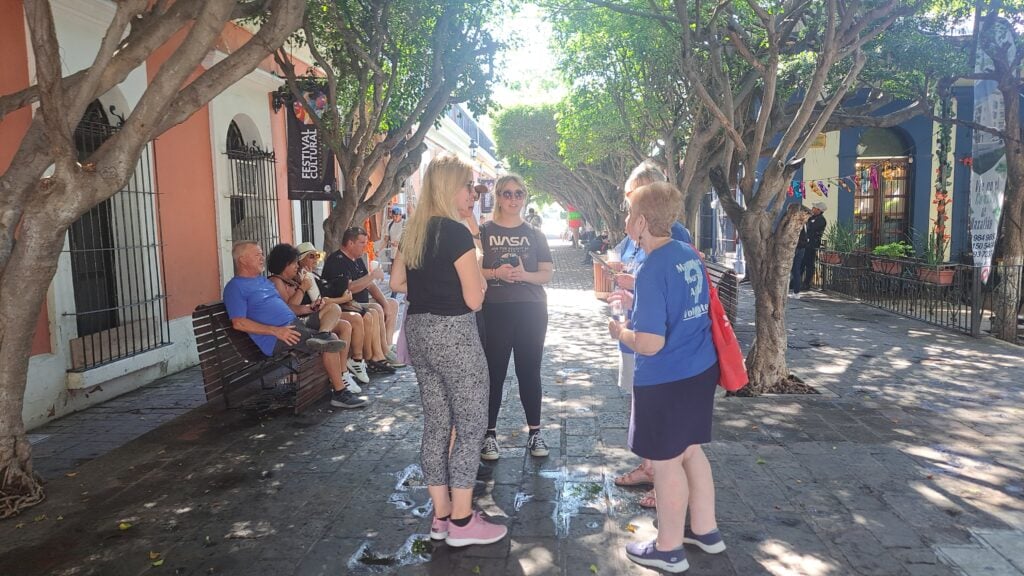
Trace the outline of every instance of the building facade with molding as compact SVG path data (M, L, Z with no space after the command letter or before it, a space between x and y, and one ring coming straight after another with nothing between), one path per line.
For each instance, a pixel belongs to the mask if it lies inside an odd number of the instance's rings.
M220 300L222 288L233 275L231 248L235 240L256 239L267 249L277 242L324 244L322 224L330 210L330 202L288 200L286 108L274 108L271 95L283 85L271 62L265 62L189 118L148 145L128 186L86 214L70 229L33 336L23 415L28 428L106 400L198 363L190 314L197 305ZM51 2L66 76L90 65L114 12L114 4L105 0L55 0ZM83 157L114 133L139 100L167 53L157 51L150 60L90 106L75 133L76 144ZM34 63L21 1L4 1L0 3L0 44L6 59L0 67L0 93L14 92L34 83ZM426 161L440 151L452 151L475 163L481 173L494 174L492 154L470 155L470 137L450 114L430 133ZM0 121L0 170L6 170L31 120L29 110L19 110ZM218 48L207 55L202 67L211 67L251 36L245 28L231 25L224 29ZM407 185L411 198L418 187L418 172Z

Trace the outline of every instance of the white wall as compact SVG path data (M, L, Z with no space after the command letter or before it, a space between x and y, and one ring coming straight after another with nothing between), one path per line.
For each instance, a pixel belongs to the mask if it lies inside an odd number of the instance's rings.
M209 105L214 174L214 191L217 216L221 278L222 287L233 276L233 265L231 257L232 239L230 216L231 173L229 163L225 154L228 128L232 120L236 120L249 145L255 139L262 148L269 151L273 148L271 122L271 111L268 94L282 84L280 80L265 72L258 70L251 73L212 100ZM278 163L284 162L285 150L278 151ZM278 198L286 198L287 191L278 189ZM204 64L212 66L218 58Z

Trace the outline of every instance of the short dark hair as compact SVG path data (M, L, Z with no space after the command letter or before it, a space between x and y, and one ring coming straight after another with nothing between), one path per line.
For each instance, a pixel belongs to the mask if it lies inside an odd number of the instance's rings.
M267 270L272 274L281 274L288 265L298 260L299 253L297 249L291 245L286 243L282 243L274 246L266 258Z
M342 245L344 246L357 240L359 236L368 236L366 230L358 226L354 226L345 230L342 237Z

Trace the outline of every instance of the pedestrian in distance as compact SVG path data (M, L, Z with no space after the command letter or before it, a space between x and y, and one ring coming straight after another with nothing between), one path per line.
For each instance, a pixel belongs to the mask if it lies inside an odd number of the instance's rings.
M543 221L540 215L537 213L535 208L531 207L528 209L528 213L524 220L527 223L535 228L539 229L542 227Z
M627 558L639 564L679 574L689 568L683 544L692 544L711 554L725 550L715 517L715 497L711 467L700 445L711 441L713 403L719 377L718 361L711 334L711 322L708 312L710 295L705 267L696 248L671 239L671 227L681 204L681 193L669 183L653 183L634 190L627 202L626 232L644 251L647 257L635 276L635 296L623 300L633 308L632 322L609 320L609 335L635 352L633 401L628 438L629 447L635 454L652 462L657 500L658 533L656 540L626 545ZM684 526L689 511L689 529Z
M486 351L490 377L490 398L487 431L480 457L490 462L500 458L496 427L510 358L514 354L519 393L529 429L527 449L532 456L543 457L549 455L549 449L540 433L542 396L541 365L548 323L547 300L543 285L551 280L553 273L552 257L545 237L539 230L524 221L521 214L527 193L524 180L515 173L500 177L495 186L497 199L493 219L480 226L483 252L482 267L489 286L483 305Z
M802 274L802 290L809 290L814 278L817 254L821 247L823 237L827 224L827 220L823 213L827 210L827 205L820 201L812 204L811 215L805 224L805 228L807 236L807 242L801 264Z
M430 536L455 547L493 543L505 537L508 528L488 521L472 509L472 494L479 463L479 452L487 422L487 362L479 337L474 311L481 307L487 287L480 270L472 233L461 222L460 212L473 208L473 168L449 154L433 159L427 167L417 207L409 219L391 272L391 290L406 293L409 305L405 327L408 349L420 390L424 422L421 445L421 462L434 510ZM450 446L453 426L456 433Z

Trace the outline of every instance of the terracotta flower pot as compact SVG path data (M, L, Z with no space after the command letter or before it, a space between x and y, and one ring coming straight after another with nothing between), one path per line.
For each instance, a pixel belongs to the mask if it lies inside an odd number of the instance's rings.
M874 272L891 275L899 276L902 272L902 263L897 261L873 259L871 261L871 267Z
M825 264L829 264L836 265L841 263L842 257L840 253L835 251L829 250L821 250L818 254L819 261Z
M924 267L918 268L918 277L920 281L943 286L951 285L955 274L955 269L950 267Z

